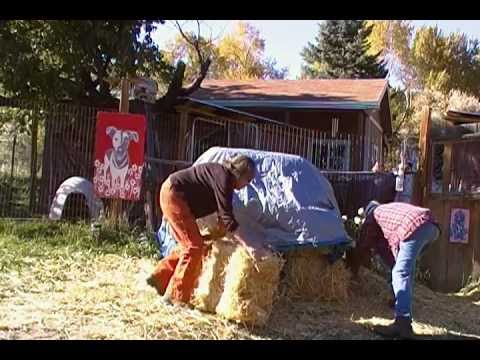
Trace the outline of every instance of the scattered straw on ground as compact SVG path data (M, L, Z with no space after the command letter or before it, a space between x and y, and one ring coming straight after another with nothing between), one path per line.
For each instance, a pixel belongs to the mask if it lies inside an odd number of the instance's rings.
M350 299L346 303L292 300L284 297L277 300L273 305L271 316L263 328L249 329L213 315L194 310L166 306L161 303L155 290L146 285L145 280L155 265L155 260L115 255L94 255L77 252L67 258L58 259L22 258L24 265L20 270L8 270L0 273L0 339L382 339L368 330L368 326L377 323L386 323L392 319L392 311L386 304L388 289L385 280L369 272L363 272L361 284L352 284ZM480 338L479 308L478 300L456 294L449 295L436 293L419 284L416 288L414 306L415 330L425 335L442 338L447 332L465 337L476 336Z
M198 311L165 306L160 302L157 293L145 283L145 279L153 269L154 261L131 258L113 255L100 256L93 259L84 258L80 255L75 259L52 261L41 261L35 264L27 271L20 273L12 272L1 275L0 324L0 337L5 338L49 338L72 339L150 339L154 338L167 339L230 339L254 337L224 320L203 314Z

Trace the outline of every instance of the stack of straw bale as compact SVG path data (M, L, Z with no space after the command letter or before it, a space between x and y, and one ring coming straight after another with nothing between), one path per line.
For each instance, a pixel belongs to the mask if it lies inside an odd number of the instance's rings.
M218 238L211 245L203 261L202 270L192 297L191 303L199 310L218 314L229 320L256 325L263 325L269 318L274 300L279 287L281 272L283 268L282 295L289 298L307 301L345 301L349 298L350 273L346 268L345 264L341 259L331 266L328 261L326 256L320 249L299 249L288 252L285 256L285 261L279 254L269 253L265 258L256 261L252 259L245 249L223 234L211 224L200 226L202 235L212 239Z
M271 312L275 294L278 288L280 273L284 262L279 255L271 253L259 260L252 259L243 246L237 244L227 237L225 237L214 242L203 261L202 270L192 297L191 304L199 310L218 314L229 320L252 325L264 325Z

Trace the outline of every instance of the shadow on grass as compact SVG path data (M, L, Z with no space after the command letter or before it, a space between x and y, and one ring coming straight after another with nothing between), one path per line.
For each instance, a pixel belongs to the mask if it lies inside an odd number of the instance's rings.
M364 283L353 287L350 299L344 303L329 303L318 301L303 302L290 299L281 299L274 304L271 317L264 328L253 329L252 332L260 336L288 339L338 339L383 340L389 339L373 331L373 326L384 325L393 321L394 311L388 304L389 287L386 280L375 274L370 274L365 279ZM462 298L446 294L436 293L423 286L417 286L414 295L415 299L413 303L415 340L480 340L480 328L474 319L478 319L478 306Z
M480 338L475 336L463 334L458 334L448 331L443 334L415 334L412 338L407 340L416 340L414 341L423 340L474 340L478 341ZM377 325L375 326L369 324L365 326L367 329L385 339L394 339L389 337L385 336L380 333L378 328L385 327Z

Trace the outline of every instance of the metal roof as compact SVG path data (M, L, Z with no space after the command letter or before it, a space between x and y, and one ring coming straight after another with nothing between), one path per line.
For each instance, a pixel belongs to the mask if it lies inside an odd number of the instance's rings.
M279 107L337 109L378 109L389 85L387 79L314 79L310 80L252 80L248 81L228 80L205 80L199 89L193 93L191 97L197 99L224 106L225 105L239 107L245 106L264 107Z
M472 112L468 112L452 110L448 110L445 119L450 121L454 123L471 123L480 122L480 113Z

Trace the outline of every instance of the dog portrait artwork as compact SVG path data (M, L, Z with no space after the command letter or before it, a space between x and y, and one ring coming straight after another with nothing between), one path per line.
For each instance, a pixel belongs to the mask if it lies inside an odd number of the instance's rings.
M115 198L127 200L138 201L140 196L142 173L144 166L144 150L146 121L144 115L99 112L97 121L96 138L95 159L94 164L95 172L93 181L97 196L105 198Z
M112 182L116 184L120 180L120 188L124 188L125 184L125 180L129 167L129 161L128 150L131 140L138 142L139 137L136 131L118 129L112 126L106 128L106 132L112 139L112 148L108 149L104 158L104 177L109 169L112 178Z

